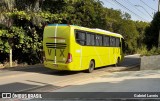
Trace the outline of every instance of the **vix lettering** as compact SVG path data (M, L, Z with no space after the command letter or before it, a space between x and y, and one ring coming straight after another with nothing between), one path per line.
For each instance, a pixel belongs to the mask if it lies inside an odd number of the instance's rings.
M58 56L62 57L66 57L64 55L64 49L59 49L60 51L60 55ZM52 50L54 49L48 49L48 55L51 55L52 54ZM56 54L57 50L55 50L55 56L58 55Z
M48 54L51 55L51 53L52 49L48 49Z
M55 51L54 54L55 52L55 56L57 56L57 50L60 51L60 57L64 57L64 50L65 52L64 48L65 49L67 45L64 43L46 43L46 45L48 49L48 55L51 55L53 50Z

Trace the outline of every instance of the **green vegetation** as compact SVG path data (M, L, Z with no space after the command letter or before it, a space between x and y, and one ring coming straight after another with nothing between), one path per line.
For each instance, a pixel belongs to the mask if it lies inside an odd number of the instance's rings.
M145 35L145 44L146 44L148 49L151 49L153 46L158 47L158 39L159 35L160 23L160 12L156 13L150 25L150 26L147 27Z
M144 38L140 40L144 40L143 41L142 43L145 45L143 45L139 48L137 52L141 54L142 55L150 56L151 55L156 55L160 54L160 49L158 47L159 29L160 31L160 14L158 11L154 16L153 20L152 21L149 26L148 25L144 31L145 31L145 32L142 37Z
M136 51L142 55L140 56L145 56L158 55L160 54L160 49L156 47L152 47L152 49L148 50L146 46L144 46L142 47Z
M122 13L121 11L110 9L103 7L103 2L96 0L1 0L0 3L0 58L0 62L8 61L8 57L9 49L12 48L13 50L13 60L18 60L18 64L19 63L27 62L29 64L33 64L42 62L42 43L43 31L45 24L56 23L72 24L86 27L95 28L99 28L122 34L126 41L126 54L137 53L137 49L141 54L141 51L147 51L148 47L151 50L152 46L156 46L156 42L154 38L157 38L156 33L154 33L156 28L160 28L158 27L160 23L159 18L157 13L154 17L159 19L153 20L151 24L145 22L139 21L132 21L131 16L127 13ZM145 44L147 44L147 48L144 48L143 48ZM153 33L156 34L153 38Z

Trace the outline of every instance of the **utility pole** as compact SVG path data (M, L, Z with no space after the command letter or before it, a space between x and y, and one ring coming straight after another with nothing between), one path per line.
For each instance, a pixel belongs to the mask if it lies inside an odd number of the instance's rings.
M158 2L158 12L160 12L160 0Z
M158 48L160 48L160 30L159 28L159 33L158 44ZM158 14L160 11L160 0L158 2Z

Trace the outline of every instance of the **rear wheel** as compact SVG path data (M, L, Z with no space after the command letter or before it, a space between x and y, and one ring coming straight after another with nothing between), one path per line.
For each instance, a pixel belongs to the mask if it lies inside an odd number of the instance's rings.
M118 57L116 62L115 67L119 66L120 60L120 58Z
M90 61L89 67L87 71L89 73L93 72L93 71L95 67L95 65L94 61Z

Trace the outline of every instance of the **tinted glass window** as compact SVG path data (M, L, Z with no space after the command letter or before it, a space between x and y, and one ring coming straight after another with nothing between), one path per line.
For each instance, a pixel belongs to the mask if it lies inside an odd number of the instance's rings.
M116 38L116 47L120 47L120 39L118 38Z
M96 44L94 45L98 46L99 44L99 40L98 42L99 39L97 35L96 34L95 39Z
M91 36L91 45L94 46L95 44L95 35L93 34L91 34L90 38Z
M102 46L102 35L96 35L96 46Z
M106 46L117 47L121 47L120 38L115 37L111 36L103 35L99 35L95 33L82 31L78 30L75 31L76 42L81 45L94 46ZM124 46L123 44L122 48Z
M102 41L102 35L99 35L99 46L103 46Z
M91 45L91 34L87 33L86 36L86 45Z
M86 45L93 46L95 45L95 35L91 33L86 33Z
M116 39L117 38L113 37L113 47L117 46L116 45Z
M76 31L76 39L77 43L79 43L81 45L85 45L86 41L85 40L85 32L80 31Z
M113 37L110 37L110 46L113 46Z
M114 37L110 37L110 45L111 47L115 47L116 45L116 38Z
M109 41L109 36L103 36L103 46L109 46L110 40Z

